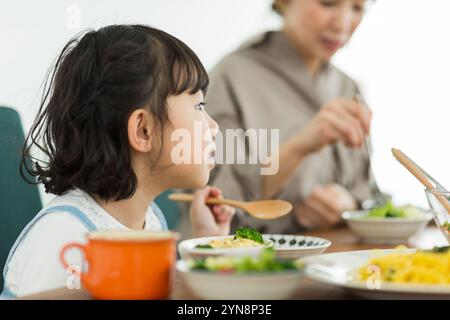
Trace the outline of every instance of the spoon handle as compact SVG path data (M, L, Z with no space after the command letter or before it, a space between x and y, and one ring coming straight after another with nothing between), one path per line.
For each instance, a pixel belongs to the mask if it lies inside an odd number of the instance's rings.
M243 207L240 201L233 200L229 199L220 198L212 197L208 197L205 202L208 204L223 204L230 205L236 207L243 208ZM195 199L193 194L183 193L173 193L168 196L168 199L179 202L191 202Z
M447 191L445 187L441 184L434 178L421 167L406 155L407 154L402 153L404 157L413 163L430 181L434 183L437 188L442 189L442 191Z
M392 148L391 150L395 158L413 175L429 190L430 190L434 189L434 187L428 179L423 173L401 150Z

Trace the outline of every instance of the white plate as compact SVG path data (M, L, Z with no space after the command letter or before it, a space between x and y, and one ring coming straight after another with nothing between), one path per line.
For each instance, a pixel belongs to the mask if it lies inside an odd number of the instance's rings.
M425 285L397 284L381 282L379 287L376 287L374 281L366 282L357 279L356 274L358 269L366 264L372 258L392 253L413 253L416 249L408 249L400 250L393 249L389 250L366 250L334 253L326 254L320 256L301 259L305 264L305 275L310 278L319 282L338 287L342 287L351 291L355 294L366 298L385 299L450 299L450 286L440 285Z
M183 279L194 295L202 299L221 300L270 300L285 299L291 297L300 286L300 280L303 274L300 270L296 271L268 272L262 273L252 272L245 274L215 272L200 270L190 270L185 260L179 260L176 266L178 273Z
M211 256L231 255L234 256L258 256L262 251L264 249L273 245L272 241L265 241L265 244L263 245L253 247L231 248L221 249L223 248L211 249L196 249L195 247L200 244L207 244L211 241L221 239L232 238L235 236L231 235L230 236L210 237L196 238L182 241L178 246L179 251L182 259L186 259L190 257L195 258Z
M277 257L287 259L296 259L309 256L318 255L324 251L331 245L331 241L323 238L309 236L295 235L273 234L264 234L263 236L264 240L271 241L273 242L273 247L275 250Z
M363 241L368 243L389 244L393 244L408 243L409 239L417 234L424 229L432 218L432 213L424 211L418 217L396 218L367 218L368 210L361 210L359 211L350 211L344 212L342 216L351 230L360 237Z

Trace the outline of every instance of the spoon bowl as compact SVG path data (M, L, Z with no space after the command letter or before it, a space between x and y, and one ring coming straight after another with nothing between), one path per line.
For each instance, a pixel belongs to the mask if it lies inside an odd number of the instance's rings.
M291 212L293 207L291 203L285 201L279 200L260 200L258 201L246 202L242 208L248 213L254 217L259 219L268 220L278 218L283 216Z
M250 215L258 219L267 220L276 219L286 215L291 212L293 207L291 203L281 200L263 200L247 202L228 199L210 197L206 199L206 204L223 204L228 205L239 208L245 211ZM174 201L185 202L192 202L194 198L193 194L181 193L174 193L169 195L169 199Z

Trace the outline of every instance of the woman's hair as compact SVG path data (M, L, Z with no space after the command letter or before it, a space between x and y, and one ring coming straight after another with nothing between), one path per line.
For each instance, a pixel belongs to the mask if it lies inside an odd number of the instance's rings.
M137 184L137 178L131 166L131 153L128 141L128 119L132 112L139 108L146 108L154 118L156 126L155 132L162 146L162 131L168 123L167 97L188 91L192 94L201 90L205 92L209 82L207 73L195 53L182 41L160 30L142 25L111 25L76 37L68 42L47 75L44 87L44 92L37 116L27 137L20 168L22 176L29 182L34 182L27 178L28 174L37 178L37 183L43 182L46 191L59 195L70 189L77 188L106 200L112 199L117 200L129 198L134 194ZM47 159L43 161L32 156L32 147L37 147Z

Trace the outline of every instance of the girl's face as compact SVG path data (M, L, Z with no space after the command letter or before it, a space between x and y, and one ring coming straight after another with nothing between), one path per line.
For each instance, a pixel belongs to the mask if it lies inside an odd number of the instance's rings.
M202 188L207 184L210 172L215 164L215 146L214 139L218 132L218 124L207 114L203 100L203 93L200 91L194 94L190 94L187 92L177 96L172 96L168 98L169 115L170 124L165 129L160 164L164 170L164 177L170 179L168 182L171 188Z
M279 2L284 19L284 29L300 50L302 52L307 55L307 59L318 59L324 62L328 61L340 48L346 44L361 21L365 10L366 0L280 0Z

